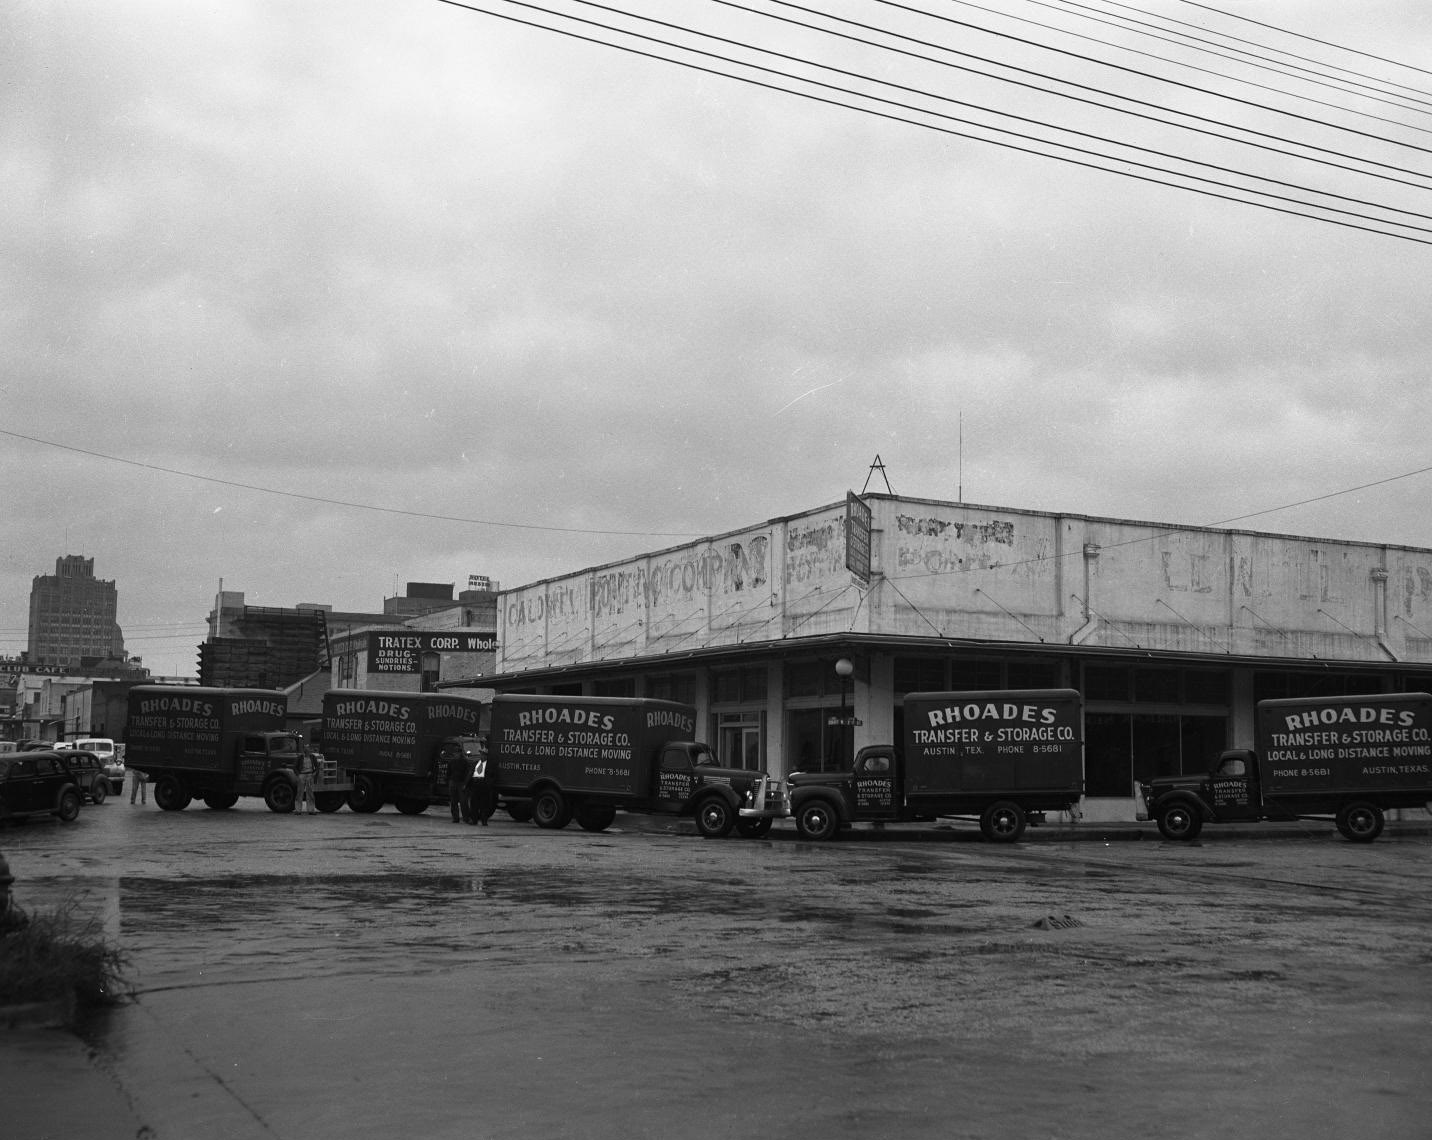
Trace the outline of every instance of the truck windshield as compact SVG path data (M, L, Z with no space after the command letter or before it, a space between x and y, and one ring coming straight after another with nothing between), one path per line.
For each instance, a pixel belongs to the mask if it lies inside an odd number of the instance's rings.
M298 753L299 748L297 739L290 737L283 737L279 738L272 738L270 742L270 753L277 755L286 755Z

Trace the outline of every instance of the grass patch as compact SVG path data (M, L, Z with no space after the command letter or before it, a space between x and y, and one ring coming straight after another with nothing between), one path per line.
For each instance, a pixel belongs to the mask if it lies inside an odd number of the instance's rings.
M14 906L0 921L0 1005L73 999L76 1011L120 1004L132 996L132 988L122 976L126 956L106 941L98 921L80 915L73 901L52 909L29 914Z

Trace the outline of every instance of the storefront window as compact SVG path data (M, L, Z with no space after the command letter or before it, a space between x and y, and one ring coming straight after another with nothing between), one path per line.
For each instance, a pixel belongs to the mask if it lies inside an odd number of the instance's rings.
M951 691L971 691L994 690L1002 687L1001 667L998 661L974 659L955 659L950 662L951 672L950 687Z
M902 695L913 692L946 691L946 675L945 658L922 658L896 657L893 668L893 681L895 692Z

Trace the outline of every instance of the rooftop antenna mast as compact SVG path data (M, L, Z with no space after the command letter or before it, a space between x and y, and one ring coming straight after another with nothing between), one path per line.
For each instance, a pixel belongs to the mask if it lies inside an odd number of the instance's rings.
M870 466L861 494L865 494L874 473L878 470L889 494L894 495L895 493L889 482L884 465L878 453Z

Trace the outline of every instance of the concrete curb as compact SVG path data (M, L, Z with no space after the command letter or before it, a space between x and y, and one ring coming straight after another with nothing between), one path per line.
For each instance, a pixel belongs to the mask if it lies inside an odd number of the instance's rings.
M1019 843L1124 842L1166 842L1153 821L1147 822L1094 822L1029 826ZM985 842L975 822L962 820L930 823L860 824L842 832L840 841L965 842ZM1331 822L1309 821L1207 824L1197 842L1224 839L1290 840L1326 837L1342 840ZM612 830L646 834L697 835L694 823L688 818L620 812ZM1382 839L1432 838L1432 822L1388 821ZM778 820L765 840L801 842L792 820Z

